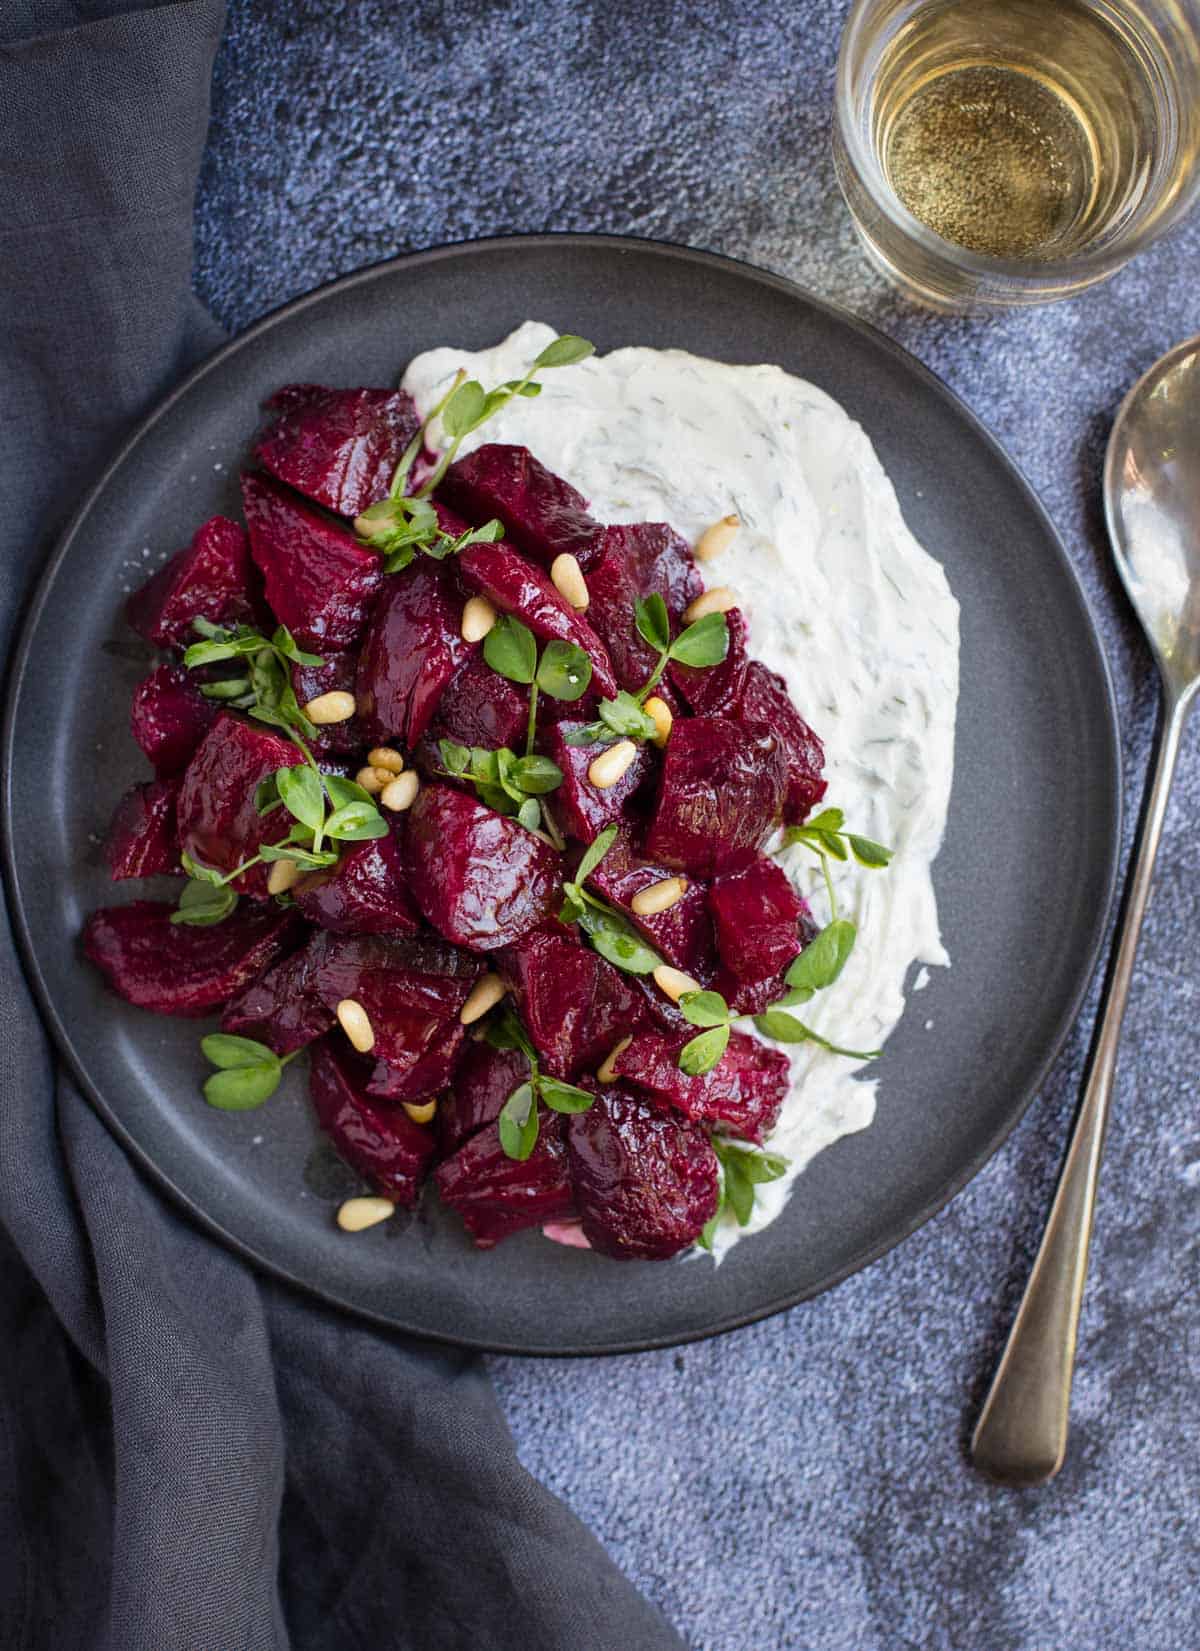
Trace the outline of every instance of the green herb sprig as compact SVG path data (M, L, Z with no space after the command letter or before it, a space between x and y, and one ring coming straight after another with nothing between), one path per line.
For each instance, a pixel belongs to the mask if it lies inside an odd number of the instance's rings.
M286 1066L300 1053L299 1049L281 1058L263 1042L218 1032L201 1039L201 1049L212 1065L218 1069L203 1084L204 1095L209 1104L221 1110L239 1111L255 1109L276 1093Z
M513 615L500 616L484 638L483 653L486 662L499 676L530 689L525 751L527 756L532 752L535 735L539 691L561 701L572 703L587 693L594 668L589 655L578 645L561 640L548 641L539 657L536 638L528 627Z
M588 1110L594 1103L595 1096L575 1086L542 1073L535 1048L511 1005L506 1005L486 1024L485 1035L491 1047L502 1050L520 1050L529 1064L529 1077L511 1092L499 1114L498 1129L502 1149L508 1157L521 1161L528 1159L536 1145L539 1133L538 1100L552 1110L564 1114L577 1114Z
M723 1211L727 1208L731 1210L740 1226L747 1226L753 1213L757 1186L781 1178L789 1168L789 1160L779 1155L738 1145L714 1133L711 1142L718 1159L719 1175L718 1204L713 1216L704 1227L697 1241L702 1248L711 1251L714 1235Z
M558 787L563 781L562 771L552 760L539 755L519 756L507 747L496 749L464 746L443 738L438 745L445 775L472 783L480 800L500 813L516 816L525 829L536 830L544 824L540 798Z
M622 971L636 975L649 975L665 961L644 941L635 927L625 915L594 895L585 885L612 846L619 829L615 823L600 833L582 857L574 879L563 884L564 902L558 914L559 921L565 924L576 923L599 954Z
M775 852L779 853L797 844L810 850L819 860L829 900L831 916L837 917L837 902L830 869L830 860L846 863L851 857L865 869L885 869L893 857L894 851L868 838L844 831L845 817L841 809L833 807L825 809L802 824L787 827Z
M244 674L202 685L200 693L234 708L245 710L255 719L280 727L298 743L314 737L317 731L301 709L293 687L290 664L318 667L324 663L323 658L300 649L286 626L279 626L269 638L258 630L242 625L234 628L220 627L202 618L194 618L193 627L203 640L192 644L184 653L183 664L190 669L233 660L244 661Z

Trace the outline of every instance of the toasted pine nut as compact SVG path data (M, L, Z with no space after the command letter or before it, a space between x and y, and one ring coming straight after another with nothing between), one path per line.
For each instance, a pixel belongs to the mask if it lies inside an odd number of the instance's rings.
M411 807L416 798L419 788L419 777L415 770L408 770L403 773L390 778L388 783L384 786L380 798L381 804L391 812L402 812Z
M337 1224L343 1231L354 1233L365 1230L386 1220L394 1214L396 1206L392 1200L376 1196L361 1196L348 1199L339 1207L336 1217Z
M638 747L631 741L627 739L619 741L607 749L591 763L587 771L588 781L598 789L608 789L618 783L636 759Z
M640 916L650 916L670 909L683 897L688 885L685 877L670 877L649 885L636 893L630 903L633 914Z
M268 894L277 895L287 892L304 876L302 870L294 861L279 860L272 863L267 880Z
M599 1082L608 1084L616 1081L617 1075L615 1068L615 1064L619 1057L631 1044L633 1040L631 1035L623 1038L615 1045L596 1072L596 1077Z
M653 971L652 977L659 988L676 1004L684 994L701 991L700 983L684 972L669 965L661 965Z
M739 597L730 587L716 586L704 592L685 608L682 618L685 625L689 625L710 614L727 612L739 606Z
M403 1103L403 1109L412 1122L419 1124L427 1124L432 1121L436 1111L438 1102L436 1096L427 1101L420 1103Z
M343 690L334 690L315 697L303 707L304 715L314 724L319 726L340 723L356 715L357 705L354 694Z
M582 612L588 608L590 597L586 582L576 557L570 553L560 553L553 561L550 570L550 577L557 590L573 609Z
M368 1016L362 1005L356 1000L348 998L339 1001L336 1007L336 1016L344 1032L355 1049L361 1053L368 1053L374 1048L375 1036Z
M500 976L494 973L488 973L477 980L471 990L459 1014L459 1020L464 1025L469 1025L478 1020L503 998L507 990L507 986Z
M718 556L726 550L732 542L741 525L740 517L736 514L729 514L712 524L701 536L694 548L694 556L701 562L708 561Z
M372 748L368 754L368 764L376 769L380 769L397 775L404 770L404 759L402 754L394 748L387 746Z
M498 615L496 609L486 596L476 595L469 598L464 606L461 624L461 635L469 644L481 641L495 625Z
M380 779L378 770L370 766L360 768L355 777L356 783L371 795L377 795L382 791L384 784L390 782L390 774L387 782Z
M665 747L673 725L673 715L669 707L661 697L654 695L647 699L643 708L655 724L656 732L653 738L653 743L660 748Z

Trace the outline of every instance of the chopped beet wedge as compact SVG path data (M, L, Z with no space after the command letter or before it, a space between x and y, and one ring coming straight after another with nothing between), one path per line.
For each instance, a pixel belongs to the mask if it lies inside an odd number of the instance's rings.
M552 1075L569 1080L598 1066L621 1038L632 1035L647 1018L642 998L628 978L557 924L535 932L502 955L499 966L512 989L522 1021L547 1070Z
M673 660L668 667L668 674L672 683L695 715L738 717L740 711L747 660L748 627L741 610L735 608L726 614L729 643L726 658L720 664L706 668L686 667Z
M664 911L642 916L632 910L633 895L674 875L669 868L640 859L633 850L631 832L623 828L590 878L591 885L612 904L622 909L665 961L708 985L716 969L712 925L707 906L707 883L689 880L681 899Z
M181 868L176 821L176 805L181 781L174 779L147 782L133 787L120 802L112 819L105 851L113 881L179 872Z
M825 794L828 785L822 777L825 755L823 743L803 719L790 697L784 679L756 660L748 664L744 673L740 715L746 722L766 722L779 737L787 767L787 787L784 808L784 821L789 824L802 822Z
M435 1115L439 1149L443 1156L448 1156L465 1140L487 1124L494 1123L509 1096L529 1075L529 1063L521 1050L496 1050L486 1042L470 1043L458 1067L448 1092L442 1097Z
M592 660L592 689L610 698L618 689L607 650L587 621L574 610L542 571L525 560L504 542L483 542L468 546L457 558L463 580L473 589L487 596L500 611L517 616L540 641L562 640L579 646Z
M707 1134L699 1125L620 1084L601 1088L591 1109L570 1117L566 1131L571 1174L584 1233L593 1249L621 1259L665 1259L692 1245L718 1208L718 1164Z
M602 548L604 557L617 550L630 568L640 596L656 592L663 597L672 620L678 622L685 608L703 592L704 585L688 543L669 525L661 523L634 523L605 527Z
M558 903L561 884L561 861L553 849L510 817L504 816L447 785L423 786L407 815L405 852L412 894L428 922L453 944L484 952L514 943L549 917Z
M466 1047L466 1028L456 1021L444 1028L434 1047L413 1065L397 1064L382 1060L377 1062L367 1087L369 1094L394 1102L422 1102L434 1097L451 1083Z
M556 724L547 732L546 751L563 773L563 783L548 798L550 809L564 834L590 844L607 825L630 818L634 796L651 780L656 765L654 747L639 742L633 762L616 783L600 789L587 778L590 767L606 748L601 744L574 746L567 743L567 736L586 726L583 722L567 720Z
M476 527L496 517L520 551L549 568L557 554L573 553L586 573L596 555L595 547L603 530L587 512L587 502L574 488L548 470L525 447L487 443L451 466L439 489L449 504Z
M401 1108L377 1105L365 1091L358 1062L330 1038L313 1047L310 1064L310 1092L319 1124L346 1163L371 1183L377 1193L408 1209L415 1205L436 1146L432 1130L411 1121Z
M463 600L449 568L423 557L401 573L388 578L364 638L357 676L358 712L369 741L381 741L396 738L411 752L428 727L445 687L478 646L465 643L461 634Z
M272 474L312 500L341 515L353 517L387 495L396 466L421 424L411 397L405 391L373 388L337 389L308 384L283 386L265 405L280 416L260 434L254 449L254 459Z
M474 1134L438 1167L434 1177L442 1202L460 1215L477 1248L486 1250L519 1230L574 1215L574 1203L560 1121L557 1115L539 1106L539 1136L529 1159L520 1162L507 1156L500 1147L498 1127L491 1123Z
M218 703L202 695L195 680L183 666L159 665L134 690L131 709L131 727L134 739L150 761L159 777L177 775L186 767L218 714Z
M358 657L354 652L325 650L321 666L291 665L292 684L299 705L303 707L314 698L332 691L356 692ZM315 736L307 737L308 746L318 755L343 755L361 750L369 744L360 716L354 715L340 722L316 726Z
M316 969L324 954L323 938L314 935L302 949L281 960L240 990L226 1005L221 1022L223 1032L252 1038L264 1043L282 1056L309 1044L329 1030L335 1021L334 1012L321 1001L317 991Z
M97 910L88 918L84 930L85 955L102 971L112 989L129 1003L165 1015L194 1017L208 1014L271 965L295 930L295 913L243 904L222 922L208 927L172 924L173 905L140 900L127 906Z
M604 554L587 574L589 601L587 611L588 622L607 648L618 684L630 692L638 692L656 665L658 654L636 630L635 611L637 600L647 592L642 582L641 572L623 539L610 542L606 530Z
M284 839L293 821L281 808L263 816L256 811L256 787L279 768L304 763L300 751L287 739L260 724L251 723L230 712L223 712L205 737L185 772L177 806L180 846L198 864L227 873L257 854L262 845ZM231 886L238 892L266 899L269 866L262 863L237 877Z
M763 840L780 822L786 782L785 760L780 741L768 725L697 716L676 722L666 748L656 808L646 838L646 854L667 866L703 876L749 864Z
M251 594L253 575L246 532L239 524L218 515L199 527L188 546L178 552L129 599L125 613L131 627L153 645L161 648L185 646L196 639L192 621L198 616L217 624L254 623L257 617L255 600Z
M760 1144L776 1123L790 1084L790 1069L787 1055L735 1030L724 1055L712 1071L692 1078L679 1069L678 1056L687 1038L671 1038L658 1033L641 1034L614 1062L617 1073L629 1083L650 1091L694 1120L720 1125L741 1138Z
M362 547L346 529L318 513L272 479L254 474L242 475L243 504L253 558L263 574L268 602L275 616L286 626L303 649L348 649L357 643L383 579L380 557Z
M801 949L801 921L808 909L806 903L797 893L784 872L774 861L761 857L743 870L715 877L709 892L709 904L722 963L739 979L752 982L780 975Z
M481 654L476 652L461 668L447 686L438 705L431 731L434 740L445 738L467 747L514 748L525 733L528 717L528 690L520 688L493 671Z
M336 868L315 872L303 879L294 889L295 900L304 916L324 929L345 934L401 934L415 932L421 923L408 891L398 832L396 827L388 836L346 845Z

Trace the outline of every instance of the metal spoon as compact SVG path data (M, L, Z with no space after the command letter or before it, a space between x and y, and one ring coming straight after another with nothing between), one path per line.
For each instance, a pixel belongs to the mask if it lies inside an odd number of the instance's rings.
M1049 1220L1019 1312L971 1443L973 1464L989 1477L1010 1485L1035 1485L1055 1476L1065 1457L1074 1356L1103 1145L1114 1079L1120 1031L1183 730L1200 682L1200 340L1199 336L1172 349L1137 382L1118 410L1108 446L1104 478L1106 516L1115 563L1152 648L1162 680L1163 702L1158 743L1101 1013L1079 1111Z

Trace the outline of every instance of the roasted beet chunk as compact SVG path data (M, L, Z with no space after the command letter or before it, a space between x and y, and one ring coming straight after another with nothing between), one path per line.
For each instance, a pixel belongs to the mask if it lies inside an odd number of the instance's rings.
M388 836L345 846L338 865L330 871L312 873L296 886L294 894L303 915L323 928L338 933L363 934L407 933L417 930L420 920L408 893L398 834L395 828Z
M747 722L766 722L780 739L787 767L787 787L783 817L788 824L801 822L824 796L827 788L822 775L825 758L823 743L805 721L789 696L784 680L759 661L751 661L744 672L740 716Z
M98 910L89 917L83 931L86 956L102 971L114 991L126 1001L159 1014L195 1017L209 1012L266 969L284 947L296 921L294 913L242 904L220 924L203 927L172 924L173 905L141 900L125 907Z
M756 981L780 974L797 954L801 945L800 923L808 908L779 866L769 859L760 858L743 870L715 878L708 894L721 961L741 980Z
M556 556L565 552L574 554L585 571L591 564L602 529L588 513L586 501L574 488L545 468L525 447L488 443L452 465L440 487L447 502L477 527L494 518L499 519L520 550L548 568Z
M369 740L397 739L411 751L430 723L444 689L474 650L461 636L463 598L456 592L451 571L424 558L388 580L364 638L357 679L358 711Z
M697 717L676 722L666 749L656 809L646 839L647 854L667 866L704 875L749 864L762 841L780 822L786 779L785 762L780 742L768 725L708 717Z
M180 786L179 778L149 782L135 786L123 798L113 816L105 851L113 881L147 877L181 870L176 822L176 804Z
M262 844L284 839L292 821L279 810L263 816L257 812L255 796L258 785L281 767L299 764L304 760L296 746L280 735L225 711L220 716L200 746L185 773L177 807L180 847L197 863L227 873L257 854ZM269 867L262 863L239 876L232 885L238 892L266 898Z
M501 970L512 986L522 1021L550 1074L569 1079L600 1064L620 1039L633 1034L646 1017L642 997L620 972L556 924L530 935L501 956Z
M196 639L192 621L199 616L219 625L254 621L256 615L251 590L252 569L246 532L239 524L218 515L199 528L188 546L174 555L151 579L129 598L125 612L130 626L156 647L185 646Z
M718 1162L703 1128L621 1085L603 1086L590 1110L570 1117L567 1132L570 1168L584 1233L595 1250L622 1259L666 1259L692 1244L715 1212L718 1194Z
M254 458L266 469L304 495L340 515L352 517L387 495L398 462L420 426L413 399L404 391L372 388L336 389L316 385L296 384L283 387L266 405L280 416L259 435Z
M559 898L561 867L557 853L512 818L506 817L446 785L424 786L407 816L406 855L412 893L425 918L450 941L479 952L512 944L547 919Z
M383 1061L376 1063L367 1087L370 1094L395 1102L422 1102L434 1097L452 1082L466 1046L466 1028L456 1022L446 1026L432 1048L413 1065Z
M319 1125L327 1133L340 1156L372 1185L376 1192L406 1208L416 1204L423 1180L436 1146L431 1129L413 1123L401 1109L375 1104L363 1088L362 1071L350 1055L329 1039L315 1046L311 1054L310 1091Z
M538 1140L529 1158L523 1162L507 1157L500 1146L497 1126L491 1123L470 1137L455 1153L440 1165L434 1177L441 1200L461 1217L477 1248L486 1249L521 1229L571 1216L574 1205L559 1117L541 1107Z
M634 895L674 875L669 868L643 860L633 850L630 831L623 829L589 880L596 890L613 904L623 909L664 960L708 985L716 968L711 920L707 908L707 883L690 880L680 900L662 912L642 916L631 909Z
M606 555L615 548L623 554L632 569L641 595L657 592L662 595L672 619L678 621L687 605L703 592L704 585L688 543L669 525L661 523L634 523L605 527L602 552Z
M268 602L276 617L289 628L301 647L313 650L350 648L357 642L383 578L380 558L358 544L351 534L296 498L274 480L249 473L242 476L242 494L253 559L263 574Z
M605 528L601 555L587 575L589 602L586 618L607 646L620 685L631 691L639 690L657 661L657 655L635 629L636 599L654 593L662 595L673 620L678 621L686 605L703 590L689 546L665 524L644 523Z
M634 797L652 777L655 765L654 749L643 743L638 743L634 759L623 775L611 786L599 788L588 779L589 768L606 747L602 745L572 746L567 737L585 726L583 722L564 719L547 732L547 752L565 775L562 784L548 799L551 811L564 833L590 844L605 826L629 817Z
M160 665L138 684L134 691L131 709L131 727L134 738L160 777L178 774L185 768L218 714L217 702L203 696L191 674L183 666Z
M775 1126L790 1084L790 1068L786 1055L744 1034L732 1032L728 1048L715 1068L697 1077L689 1077L678 1068L678 1056L688 1037L668 1037L656 1032L640 1035L615 1060L615 1069L628 1083L647 1089L693 1119L725 1126L731 1134L760 1143Z
M253 1038L266 1044L282 1056L307 1045L331 1028L335 1013L322 1002L317 991L316 970L325 952L322 937L316 935L300 950L284 958L238 992L227 1004L221 1020L222 1031Z
M470 1044L459 1066L449 1090L441 1099L435 1116L439 1148L443 1156L448 1156L465 1140L487 1124L494 1123L509 1095L530 1076L527 1057L520 1050L497 1050L485 1042Z
M465 583L488 597L500 611L517 616L540 641L561 640L577 645L590 657L593 669L592 690L610 697L616 693L617 686L606 649L590 625L571 607L541 570L529 564L507 544L482 542L469 546L458 556L458 566Z
M672 662L668 668L670 680L691 710L697 715L737 717L741 703L747 660L748 628L740 609L734 609L726 614L729 643L725 659L717 665L705 668L688 667Z
M300 706L304 706L311 700L331 691L356 692L358 657L354 652L324 650L321 666L293 665L291 669L293 688ZM306 741L315 753L341 755L359 751L370 743L360 717L356 715L339 722L317 726L315 735Z
M515 747L525 731L528 718L528 690L519 688L492 670L480 653L476 653L458 672L442 694L431 729L434 741L445 738L462 745L491 748Z

